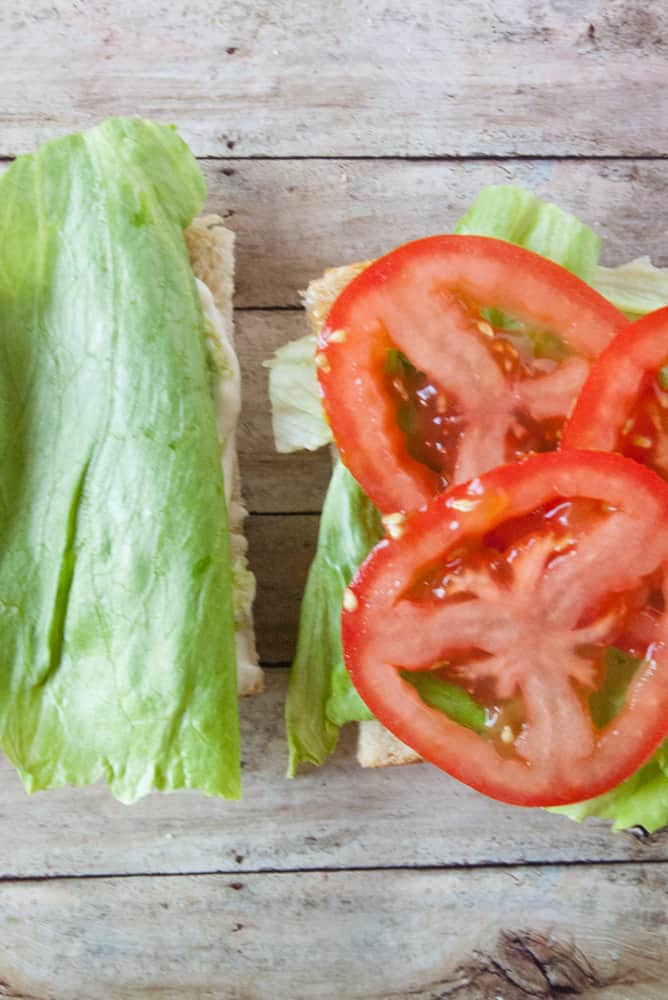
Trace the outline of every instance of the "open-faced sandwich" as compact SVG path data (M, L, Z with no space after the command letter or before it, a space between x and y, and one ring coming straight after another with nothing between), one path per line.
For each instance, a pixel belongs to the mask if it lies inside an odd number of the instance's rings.
M235 435L240 405L240 380L232 334L233 236L214 215L198 219L206 198L204 180L193 155L174 129L139 120L112 119L87 133L60 138L9 165L0 180L0 742L29 790L92 782L104 775L114 796L128 802L153 789L197 788L211 794L238 797L240 781L237 692L247 695L262 688L250 617L255 583L247 567Z
M406 244L378 260L330 270L304 293L312 334L279 350L272 361L270 382L277 449L284 451L335 444L335 464L304 599L286 712L291 775L302 760L321 765L336 744L340 725L359 721L358 758L365 767L427 759L477 789L508 803L563 807L577 819L593 813L614 818L617 825L656 828L668 821L668 624L664 580L668 562L668 488L665 483L668 400L663 369L668 353L655 339L668 328L665 315L630 322L668 302L668 278L645 259L614 269L598 266L599 239L577 219L517 188L491 188L483 192L452 233Z

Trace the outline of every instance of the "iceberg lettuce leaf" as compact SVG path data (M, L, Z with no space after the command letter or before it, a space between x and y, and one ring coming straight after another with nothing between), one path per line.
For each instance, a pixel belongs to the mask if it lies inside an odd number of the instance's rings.
M106 778L114 795L127 803L152 790L188 787L226 796L239 795L239 752L230 554L225 500L205 350L206 328L182 233L204 203L205 185L195 159L174 129L138 120L111 119L88 133L51 141L35 154L19 158L0 178L0 474L0 743L30 791Z
M599 266L595 269L591 282L592 286L614 305L632 319L637 318L668 305L668 268L658 268L653 265L648 257L641 257L615 268Z
M459 234L488 236L516 244L550 259L589 283L595 272L600 250L600 239L591 229L571 214L551 203L544 202L531 192L516 186L491 186L482 190L471 207L457 223L454 231Z

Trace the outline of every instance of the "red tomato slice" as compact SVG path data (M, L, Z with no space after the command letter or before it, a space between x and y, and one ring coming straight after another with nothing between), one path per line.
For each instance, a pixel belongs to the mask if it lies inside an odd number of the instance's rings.
M562 447L618 451L655 470L668 479L668 385L660 371L668 364L668 308L663 308L631 324L615 338L593 366L570 419L564 428Z
M556 449L561 425L588 374L589 364L628 320L595 291L561 267L529 251L495 239L471 236L436 236L407 244L375 262L348 285L332 308L318 342L317 365L324 407L343 461L382 513L418 509L446 487L531 452ZM514 330L495 330L481 310L494 308L517 321Z
M543 806L571 803L603 793L630 775L648 759L668 733L668 485L649 470L616 454L570 451L537 456L495 470L445 494L405 519L401 538L382 540L364 563L345 596L342 625L345 660L357 690L376 717L420 755L467 784L495 798L518 805ZM410 679L426 675L458 686L484 708L486 721L475 731L425 703ZM632 672L621 710L598 727L592 719L593 699L605 686L605 653L612 644L632 652L641 661Z

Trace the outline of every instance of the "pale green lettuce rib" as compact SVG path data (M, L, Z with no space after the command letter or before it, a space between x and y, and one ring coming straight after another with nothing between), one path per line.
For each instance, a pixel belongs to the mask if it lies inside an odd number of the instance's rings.
M641 257L615 268L598 266L595 270L591 282L594 288L620 310L633 319L668 305L668 268L656 268L648 257Z
M272 415L272 426L276 448L279 454L301 450L315 450L332 441L331 431L324 416L314 362L316 340L314 335L308 334L281 346L265 365L269 370L269 387Z
M239 751L230 557L222 476L206 362L204 320L182 232L204 203L205 185L195 159L173 129L137 120L112 119L90 132L49 142L36 154L18 159L0 179L0 743L30 791L106 778L114 795L128 803L153 788L191 787L226 796L239 795Z

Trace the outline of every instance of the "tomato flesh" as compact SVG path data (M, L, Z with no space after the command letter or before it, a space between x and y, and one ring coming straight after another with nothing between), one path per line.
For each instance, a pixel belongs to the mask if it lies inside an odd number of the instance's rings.
M668 362L668 307L647 315L624 329L601 355L594 365L563 433L562 447L617 451L654 470L664 478L668 478L668 392L663 386L663 370Z
M653 371L645 374L640 383L638 396L635 403L633 413L620 429L616 451L652 468L665 478L668 478L668 393L662 390Z
M402 355L392 366L388 374L390 391L395 401L397 424L406 437L406 448L411 457L437 474L442 483L442 488L446 488L454 472L454 462L459 440L463 432L463 418L457 407L456 402L430 380L429 376L416 370Z
M539 456L495 470L440 497L406 519L402 536L379 544L358 572L341 618L345 660L357 690L376 717L420 755L480 791L507 802L526 805L555 805L583 800L614 787L647 760L668 733L668 617L665 599L668 563L668 487L657 475L618 455L572 451ZM409 677L427 675L460 687L485 709L486 726L472 730L424 702ZM607 652L611 646L629 651L639 662L630 671L623 708L601 726L593 722L593 701L604 690Z
M407 244L377 261L353 280L335 302L318 340L317 365L323 403L341 458L382 513L418 509L442 490L509 460L557 447L562 424L589 371L589 363L627 322L624 316L588 286L562 268L530 252L498 240L471 236L437 236ZM511 327L502 329L489 320L500 313Z

